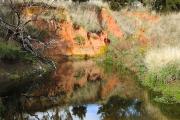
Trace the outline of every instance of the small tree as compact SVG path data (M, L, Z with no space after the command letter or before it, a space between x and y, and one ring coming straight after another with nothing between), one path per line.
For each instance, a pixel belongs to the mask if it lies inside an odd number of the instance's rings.
M26 21L24 21L21 17L21 12L23 8L22 6L19 7L17 3L13 2L12 0L8 0L10 1L2 6L3 7L7 8L5 9L0 9L0 37L5 39L6 41L10 40L14 40L15 41L21 45L21 48L37 57L38 58L42 61L45 62L49 62L53 64L54 67L54 63L51 61L45 58L43 54L37 49L35 47L33 43L36 42L40 44L40 43L44 44L40 41L32 38L31 34L27 31L28 24L36 19L39 16L35 16L34 19ZM33 3L31 2L27 2L29 3L24 2L23 5L31 6Z

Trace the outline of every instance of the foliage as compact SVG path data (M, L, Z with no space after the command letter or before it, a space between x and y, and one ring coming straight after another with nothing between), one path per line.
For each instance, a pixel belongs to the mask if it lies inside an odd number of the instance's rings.
M79 119L82 120L85 118L87 110L87 107L84 105L80 106L74 106L72 109L72 111L73 115L78 116Z
M84 45L85 43L85 38L83 36L79 35L78 34L75 38L76 43L79 45Z
M154 9L158 11L170 11L177 10L175 11L180 10L180 0L154 0L152 4Z
M9 6L5 5L0 5L1 9L0 10L0 17L5 21L10 24L17 24L17 20L15 19L15 15L11 10ZM6 37L7 34L7 30L3 27L0 25L0 37Z
M111 9L116 11L117 9L117 11L128 5L129 5L133 2L137 0L103 0L109 3Z
M119 10L124 7L131 4L132 3L136 1L140 1L142 3L147 6L147 5L154 9L158 11L179 11L180 9L180 0L103 0L109 3L111 9L114 10Z
M100 107L97 113L98 114L100 114L102 119L106 119L113 118L114 120L127 119L132 117L133 115L133 118L138 118L138 113L140 112L141 102L142 101L137 100L125 99L118 96L113 96L106 102L108 103L104 104L101 106ZM130 111L132 110L133 112Z
M118 73L122 74L126 74L130 72L130 69L128 68L126 63L124 63L124 58L128 56L125 55L127 55L126 53L127 51L120 50L119 46L120 48L119 44L121 44L117 38L110 34L109 37L110 41L111 39L111 44L107 50L107 52L104 57L103 60L103 65L101 62L101 64L106 72L109 73L117 72Z
M180 102L180 88L179 90L180 84L180 68L178 63L172 63L174 64L169 64L165 66L161 69L157 71L149 71L146 76L145 78L146 79L142 81L143 84L151 88L153 90L162 93L162 95L155 98L156 101L161 102L169 103L176 102Z
M30 34L32 38L36 39L43 42L48 36L49 38L49 32L46 30L40 30L37 28L31 25L28 25L26 28L28 33Z
M107 72L114 73L114 72L119 73L131 73L132 71L136 72L138 76L141 80L140 81L144 86L148 86L149 87L154 91L156 91L160 93L160 95L154 98L156 99L153 99L159 102L167 103L171 103L178 102L180 101L180 88L179 90L180 84L179 85L180 75L180 69L178 61L177 63L170 60L169 64L164 64L158 69L149 70L144 61L145 57L143 51L141 54L141 49L145 49L145 51L149 49L145 48L142 48L135 39L135 38L131 37L124 40L121 40L121 42L117 42L117 41L113 36L109 36L109 38L112 42L106 55L103 60L103 64L101 63L104 67ZM124 42L130 44L133 42L133 45L131 45L126 48L126 44L124 44ZM156 57L151 57L156 61L159 59L156 55ZM173 57L172 52L168 52L171 53L169 57ZM166 57L164 58L167 58L167 52L165 52ZM178 52L174 55L177 57ZM166 51L169 51L166 47ZM163 54L161 50L160 54ZM176 60L174 58L170 58L174 60Z
M22 61L33 62L35 59L32 55L27 53L28 52L23 52L20 47L20 46L14 43L14 44L12 43L0 42L0 58L1 60L10 61L17 61L21 60Z

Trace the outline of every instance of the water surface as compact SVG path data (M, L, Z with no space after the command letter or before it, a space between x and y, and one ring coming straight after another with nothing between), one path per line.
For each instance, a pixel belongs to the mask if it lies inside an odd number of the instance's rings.
M24 89L19 93L8 95L2 99L2 102L5 107L6 111L2 118L8 120L64 120L180 120L180 105L165 105L156 103L152 100L155 96L139 85L138 85L134 75L131 73L123 74L125 73L109 73L106 71L92 60L81 61L71 60L66 60L64 61L60 61L59 65L55 71L54 71L47 77L42 80L39 80L27 85L29 89Z

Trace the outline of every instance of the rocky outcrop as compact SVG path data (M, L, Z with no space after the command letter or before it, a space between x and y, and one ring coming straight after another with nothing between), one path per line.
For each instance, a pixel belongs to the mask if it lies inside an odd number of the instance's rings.
M108 36L106 31L101 31L97 33L88 32L82 27L77 25L73 25L73 24L67 12L64 8L51 9L44 9L40 7L38 12L38 8L34 7L28 7L30 8L25 8L22 15L26 20L31 19L33 19L32 26L33 26L40 30L44 30L48 31L49 36L46 38L44 40L47 47L45 47L44 52L46 56L53 58L60 55L65 55L72 56L70 55L81 56L85 55L90 56L96 56L105 52L107 46L109 42L108 41ZM59 18L52 18L55 16L57 17L59 14ZM34 18L35 16L37 20L33 20ZM52 15L53 14L54 14L56 15Z
M23 9L22 16L27 20L33 20L32 25L33 26L40 30L44 30L48 31L48 35L44 40L46 46L44 50L44 54L49 57L53 58L53 59L60 55L77 56L96 56L105 52L107 47L110 42L108 38L108 34L112 34L116 37L118 38L122 38L123 37L123 33L119 26L117 25L116 20L112 17L110 13L107 9L103 8L99 11L99 16L98 18L102 28L102 31L95 33L90 32L86 31L83 27L76 25L73 24L67 11L65 8L43 8L39 6L38 7L34 6L30 6L32 7L27 7ZM35 45L38 46L40 45Z
M118 38L122 38L123 36L123 32L120 28L120 25L119 27L116 21L107 9L103 8L102 8L99 14L99 20L102 27L103 28L107 31L112 34L116 37Z

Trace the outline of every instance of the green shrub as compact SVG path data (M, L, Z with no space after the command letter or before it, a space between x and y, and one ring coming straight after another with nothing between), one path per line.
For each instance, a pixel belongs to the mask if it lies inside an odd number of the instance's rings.
M145 4L151 6L154 10L163 12L174 11L179 11L180 9L180 0L154 0L146 1L148 0L143 0Z
M121 8L131 4L131 3L135 1L139 1L145 5L147 5L154 9L158 11L179 11L180 9L180 0L103 0L109 3L111 9L114 10L120 10Z
M137 0L105 0L103 1L108 2L111 9L116 11L117 9L117 11L121 9L121 8L131 4L133 2Z
M16 14L12 12L10 7L6 5L0 5L0 16L4 22L5 21L7 23L12 25L16 25L17 23L17 19L14 18L16 18ZM3 26L0 26L0 37L4 37L2 38L6 37L7 32L7 28L6 30Z
M85 43L85 38L83 36L79 35L78 34L75 38L76 43L79 45L84 45Z
M170 103L176 102L180 102L180 81L179 83L180 77L180 69L179 64L175 63L174 64L170 64L165 66L161 69L157 71L149 71L146 76L145 78L146 79L141 82L146 86L147 86L154 91L160 92L162 94L154 99L159 102Z
M176 64L170 64L166 66L161 69L157 72L158 71L150 72L148 78L148 79L154 83L154 85L157 84L155 85L160 84L167 84L175 80L180 80L180 67Z
M32 55L22 51L19 45L16 44L11 42L12 43L0 42L0 59L2 60L9 61L7 60L12 61L20 61L18 60L33 62L35 59L36 58L32 56Z

